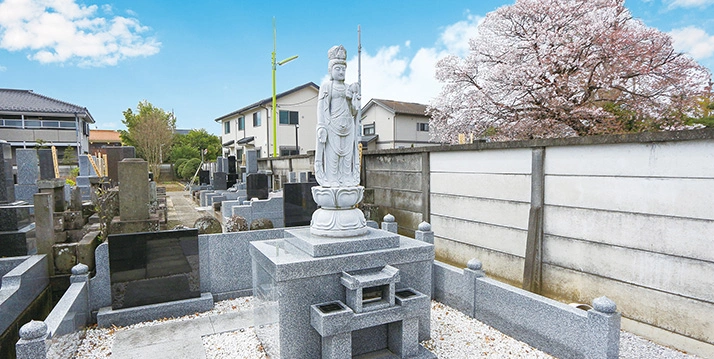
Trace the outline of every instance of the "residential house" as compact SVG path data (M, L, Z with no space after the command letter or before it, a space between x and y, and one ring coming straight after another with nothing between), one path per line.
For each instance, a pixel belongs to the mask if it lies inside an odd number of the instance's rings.
M92 154L99 152L100 148L108 146L122 146L122 144L119 131L115 130L106 130L94 129L90 131L89 140L89 153Z
M276 95L276 115L277 152L279 156L302 154L315 149L316 138L315 131L317 120L317 98L319 86L312 82L302 85ZM224 155L236 155L239 159L246 149L257 149L260 157L269 157L273 155L272 96L247 106L215 119L221 126L221 138L224 150Z
M429 130L429 118L426 114L427 105L423 104L372 98L362 109L362 144L364 149L388 149L420 146L439 145L439 143L430 141Z
M76 149L79 154L89 151L89 125L95 122L87 108L76 105L35 93L31 90L7 89L0 89L0 138L11 144L13 159L16 148L32 148L41 144L54 145L57 149L58 155L61 159L65 149L70 146Z

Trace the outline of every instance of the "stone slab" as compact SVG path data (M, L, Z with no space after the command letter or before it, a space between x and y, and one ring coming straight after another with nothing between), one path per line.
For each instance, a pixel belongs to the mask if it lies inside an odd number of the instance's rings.
M211 293L202 293L200 297L176 301L116 310L112 310L111 307L102 307L97 314L97 323L99 327L107 328L113 325L120 326L126 326L145 321L150 321L163 318L178 317L199 312L204 312L213 308L213 298Z
M21 228L16 231L8 231L0 232L0 257L26 256L37 252L35 236L35 228L34 223Z
M40 176L39 160L37 150L33 149L17 149L16 152L17 174L17 181L18 185L35 185Z
M311 234L309 229L290 229L286 230L286 241L313 257L321 257L339 255L352 253L387 249L399 247L400 241L399 235L384 231L368 228L368 232L362 236L341 238L316 236Z
M40 179L45 180L54 179L55 177L53 160L52 153L51 149L40 149L36 152L38 153Z

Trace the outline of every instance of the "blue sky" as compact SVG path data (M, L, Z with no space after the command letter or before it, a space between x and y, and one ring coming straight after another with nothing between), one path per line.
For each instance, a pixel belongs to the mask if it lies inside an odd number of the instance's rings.
M478 22L489 12L512 1L357 1L339 2L317 1L213 1L191 2L170 1L34 0L2 0L0 4L0 87L26 89L88 108L100 129L121 129L122 112L143 100L176 114L178 128L202 128L219 135L221 129L214 119L249 104L270 96L272 90L270 57L273 47L272 18L277 20L277 61L299 54L297 59L277 69L277 91L282 92L311 81L320 84L327 72L327 49L341 43L348 49L348 81L356 81L357 25L362 27L362 75L364 104L371 97L426 103L439 92L439 84L433 79L434 63L445 54L465 55L469 35L474 34ZM676 50L690 54L702 64L714 70L714 0L630 0L625 3L636 18L673 36Z

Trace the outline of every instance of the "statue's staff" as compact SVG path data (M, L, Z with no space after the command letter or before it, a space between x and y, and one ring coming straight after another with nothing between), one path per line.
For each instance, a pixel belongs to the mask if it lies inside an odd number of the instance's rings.
M361 86L361 43L361 28L358 24L358 97L360 100L360 104L355 121L356 141L356 152L357 156L356 161L355 171L360 172L360 167L362 160L362 155L361 136L362 132L361 125L362 108L361 101L361 93L362 95Z

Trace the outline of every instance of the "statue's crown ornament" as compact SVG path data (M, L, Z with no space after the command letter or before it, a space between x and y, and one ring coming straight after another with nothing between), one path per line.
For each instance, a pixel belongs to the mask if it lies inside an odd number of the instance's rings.
M329 60L338 60L345 61L346 59L346 49L341 45L337 46L333 46L328 52L328 56Z

